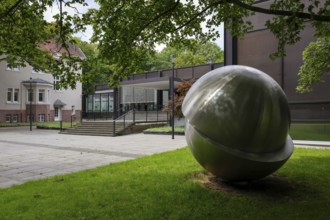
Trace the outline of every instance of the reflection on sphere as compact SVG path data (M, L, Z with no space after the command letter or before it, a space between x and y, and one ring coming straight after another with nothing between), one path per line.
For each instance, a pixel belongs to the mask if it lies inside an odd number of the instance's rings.
M209 72L199 79L191 88L185 98L182 109L187 121L186 126L186 138L189 146L196 160L205 168L222 179L230 181L245 181L262 178L274 172L286 162L293 152L293 142L288 134L290 125L290 114L287 99L281 87L268 75L256 69L245 66L226 66Z

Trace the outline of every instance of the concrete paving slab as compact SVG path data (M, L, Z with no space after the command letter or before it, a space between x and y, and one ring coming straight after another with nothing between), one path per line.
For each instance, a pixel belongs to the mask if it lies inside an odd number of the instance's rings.
M184 136L177 136L172 141L171 136L159 135L151 135L137 134L115 137L104 137L88 136L66 135L60 134L55 130L47 130L33 129L33 131L29 131L29 127L19 127L15 128L0 128L0 187L8 187L15 184L19 184L31 180L44 178L60 174L75 172L86 169L89 169L108 164L119 162L153 154L176 149L181 148L187 145Z

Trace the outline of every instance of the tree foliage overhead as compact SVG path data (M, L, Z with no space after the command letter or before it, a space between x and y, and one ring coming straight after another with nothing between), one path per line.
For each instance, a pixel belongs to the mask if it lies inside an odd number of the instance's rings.
M90 43L83 41L80 39L75 37L73 39L75 43L83 52L86 56L86 58L82 63L81 65L82 69L82 74L81 78L83 83L83 93L85 94L89 94L94 92L94 85L97 84L103 84L108 82L109 81L109 77L112 73L111 69L111 65L109 65L102 59L98 58L99 52L98 45L96 44Z
M227 26L232 28L233 33L240 36L248 30L251 25L243 21L244 17L251 14L249 11L228 3L223 5L218 1L197 1L180 1L168 0L160 1L152 0L122 1L115 1L99 0L100 9L90 11L89 18L94 28L94 35L93 40L99 42L100 46L100 55L108 58L110 62L116 64L116 68L114 71L113 80L115 81L131 73L143 71L143 61L148 53L155 52L155 46L160 43L172 46L185 43L189 44L189 38L193 37L198 40L203 41L213 40L220 36L217 28L221 22L225 21ZM205 22L207 29L203 29L202 22ZM235 24L240 24L239 29Z
M169 46L165 47L161 52L157 52L153 54L148 56L145 62L144 67L144 71L148 71L164 69L168 69L172 67L172 63L174 60L175 67L181 67L198 65L210 63L223 62L224 57L224 53L220 47L216 44L212 42L208 41L209 42L203 42L192 39L189 40L189 45L185 44L186 45ZM174 55L174 59L172 62L171 56Z
M299 76L297 91L301 92L311 92L313 89L312 85L314 85L323 82L325 77L330 75L330 64L329 60L330 54L330 37L326 37L324 38L320 38L315 42L310 43L303 53L303 60L304 62L300 69Z
M2 0L0 7L0 55L6 55L6 59L13 65L29 63L62 77L64 84L73 86L77 79L82 81L81 76L75 74L73 70L79 67L79 61L68 55L57 61L38 48L38 44L43 42L51 37L56 39L64 48L71 39L72 34L84 29L86 25L93 25L94 33L92 41L99 44L99 57L112 68L111 82L116 82L132 73L144 71L144 62L150 54L155 53L155 46L161 43L171 46L188 43L190 37L205 42L219 37L220 34L217 29L221 22L225 23L225 28L230 29L233 36L242 37L253 25L244 19L256 12L273 15L265 24L279 40L279 47L275 56L285 55L284 44L293 44L299 40L299 34L304 28L304 21L310 20L316 31L316 37L326 37L330 33L324 30L328 30L330 21L330 0L310 0L306 1L292 0L274 0L269 8L263 8L253 4L258 1L252 0L137 0L132 1L124 0L94 0L100 5L99 9L92 9L83 15L78 14L73 16L62 10L62 6L72 7L76 4L86 4L88 0ZM44 11L54 3L60 8L60 13L54 16L55 22L50 26L43 17Z
M2 0L0 6L0 51L1 61L6 60L12 66L25 66L30 63L35 69L52 73L57 76L61 76L62 86L66 87L70 86L75 88L76 80L81 78L76 72L80 65L81 59L70 55L68 49L72 34L84 29L81 18L77 15L73 17L61 9L64 4L69 7L77 3L84 4L84 0L59 1L47 0ZM59 49L64 48L67 52L62 54L60 58L52 55L45 49L41 49L39 46L49 40L55 40L61 46ZM51 7L54 3L58 4L61 13L54 15L54 23L49 23L45 21L44 14L48 7Z
M273 57L279 57L285 55L284 45L289 44L293 44L300 40L300 33L304 28L304 23L306 19L311 20L312 25L316 28L316 32L321 34L321 30L324 23L330 23L329 7L330 0L323 1L315 0L306 1L292 0L274 0L269 8L262 8L255 5L256 0L188 0L184 1L174 0L166 0L162 1L152 0L121 1L105 0L97 0L101 6L99 10L90 11L89 17L94 25L95 34L93 40L100 42L100 54L111 62L116 64L113 77L114 81L126 76L131 73L138 72L142 69L141 65L145 55L153 51L157 43L164 43L172 46L179 43L184 44L188 38L193 38L204 41L219 37L219 33L216 28L224 21L225 28L230 29L233 35L239 37L243 36L246 32L252 28L252 24L243 18L253 15L256 12L274 15L265 24L279 40L279 45L278 50ZM207 28L203 28L203 23Z

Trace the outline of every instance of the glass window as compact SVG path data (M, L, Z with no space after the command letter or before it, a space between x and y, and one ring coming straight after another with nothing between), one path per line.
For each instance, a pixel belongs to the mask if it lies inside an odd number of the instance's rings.
M91 95L88 95L87 102L87 111L89 112L93 112L93 97L95 96Z
M41 102L45 102L45 90L43 89L39 89L38 97L38 101Z
M8 88L7 93L7 101L10 102L12 101L12 88Z
M15 114L12 116L12 121L13 123L17 123L18 121L18 116L19 115Z
M109 105L108 109L109 107L109 112L113 112L114 99L113 98L113 93L110 93L109 96Z
M101 110L100 107L100 95L98 94L99 95L95 95L94 98L94 112L97 112Z
M147 95L146 100L147 98L146 102L156 103L156 96L157 98L156 94L156 90L152 89L146 89L146 97Z
M28 102L33 102L33 98L34 94L33 89L28 89Z
M7 102L17 102L15 103L19 102L19 89L9 88L8 87L7 94Z
M38 117L38 121L40 122L44 122L45 120L45 114L39 114Z
M11 121L11 115L10 114L6 114L6 123L10 123Z
M54 84L53 82L54 86L54 90L61 90L60 83L60 76L54 76Z
M19 89L14 89L14 102L19 102Z
M108 94L102 94L101 97L101 111L103 112L107 112L108 110L108 100L109 102L108 98L109 98Z

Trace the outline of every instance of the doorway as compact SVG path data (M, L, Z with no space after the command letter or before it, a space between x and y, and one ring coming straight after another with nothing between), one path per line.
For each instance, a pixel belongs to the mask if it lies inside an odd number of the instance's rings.
M62 119L61 108L59 107L54 107L54 121L61 121Z

